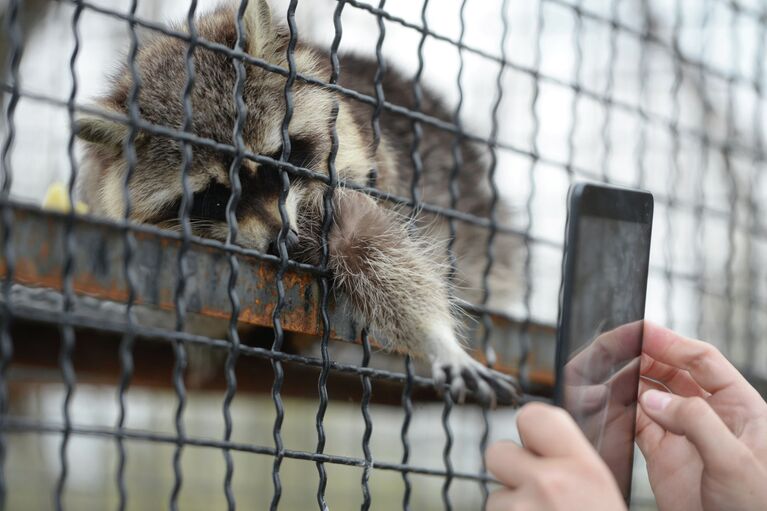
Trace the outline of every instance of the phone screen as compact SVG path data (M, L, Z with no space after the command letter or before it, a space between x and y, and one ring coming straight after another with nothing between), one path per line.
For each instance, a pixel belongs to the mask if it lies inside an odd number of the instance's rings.
M565 269L559 330L557 390L556 401L570 413L612 471L627 501L630 495L638 385L652 218L652 196L646 193L591 185L579 185L571 194L565 257Z

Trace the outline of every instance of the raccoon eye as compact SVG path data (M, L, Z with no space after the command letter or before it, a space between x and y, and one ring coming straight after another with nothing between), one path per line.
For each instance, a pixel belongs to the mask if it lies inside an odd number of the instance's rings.
M314 153L314 145L310 140L301 138L291 139L291 151L288 162L298 167L305 167L312 161Z
M193 195L193 202L190 214L191 218L216 220L226 222L226 210L228 201L231 193L229 188L219 183L212 183L205 189Z

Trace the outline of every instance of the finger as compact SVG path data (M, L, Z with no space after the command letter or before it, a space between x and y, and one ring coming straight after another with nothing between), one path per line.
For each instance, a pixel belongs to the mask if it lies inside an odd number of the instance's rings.
M665 386L674 393L686 397L691 397L695 396L708 397L710 394L701 387L692 377L689 372L658 361L643 353L641 360L641 364L640 369L642 376L661 382Z
M641 406L637 407L636 430L636 442L643 454L646 458L651 457L653 452L657 449L665 434L664 429L660 426L650 417L646 414ZM653 389L661 391L665 390L657 383L642 379L639 384L639 390L640 400L642 394L648 390Z
M733 385L743 388L752 388L732 364L711 344L687 338L664 328L645 321L643 352L651 358L668 365L688 371L694 380L705 390L713 394L720 390Z
M505 488L501 488L492 492L488 499L485 509L488 511L509 511L515 509L519 501L518 491Z
M569 414L561 408L541 403L533 402L522 407L517 417L517 425L519 434L525 447L534 453L546 457L585 456L597 455L587 440Z
M660 426L671 433L684 436L695 446L707 468L714 470L731 470L733 461L739 459L739 453L745 448L707 402L699 397L681 397L670 393L653 390L648 390L642 394L640 401L642 408L647 415Z
M565 369L569 381L582 381L592 383L602 383L617 367L639 355L642 338L642 321L635 321L601 334L586 348L578 353L566 364Z
M640 406L637 410L636 429L636 433L635 438L637 445L646 459L651 459L658 448L665 435L665 430L648 416Z
M497 480L507 486L513 488L518 487L526 481L540 463L540 460L524 448L512 441L500 441L491 445L487 450L485 456L487 467Z

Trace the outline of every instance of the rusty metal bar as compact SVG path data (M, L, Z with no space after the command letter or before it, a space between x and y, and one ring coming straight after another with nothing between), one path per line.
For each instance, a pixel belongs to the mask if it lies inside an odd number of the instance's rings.
M122 231L107 223L88 217L78 217L73 221L78 243L74 255L73 287L76 295L121 304L127 303L129 295L123 272L124 256ZM61 269L63 255L58 249L63 243L65 216L25 205L13 204L12 209L15 238L12 249L16 264L13 279L14 284L57 291L62 290ZM136 249L132 263L135 274L135 307L167 312L172 320L180 241L154 233L135 230ZM187 311L194 316L223 321L222 337L231 314L228 295L228 260L226 253L201 243L192 243L188 251ZM271 327L276 292L273 285L277 264L242 254L237 289L241 304L239 324ZM320 292L316 279L311 274L289 269L285 274L285 304L282 312L284 329L289 332L318 337L322 336L322 324L318 299ZM527 334L531 336L530 377L535 384L549 386L553 383L554 327L532 323ZM491 340L497 351L498 369L515 374L519 356L520 323L492 313ZM360 327L346 312L341 297L331 295L329 300L330 336L333 340L360 343L356 334ZM478 347L484 328L477 322L470 326L469 342L478 358L483 358ZM6 265L4 256L0 261L0 274L5 275ZM27 304L29 306L50 307L50 303ZM379 348L386 343L373 341L372 345ZM194 324L186 328L193 334ZM477 313L469 312L470 316L478 317Z

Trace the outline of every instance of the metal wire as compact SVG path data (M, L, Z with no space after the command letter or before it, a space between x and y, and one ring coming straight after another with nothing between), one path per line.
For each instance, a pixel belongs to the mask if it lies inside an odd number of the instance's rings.
M420 144L423 133L420 119L413 118L411 125L413 135L410 153L410 157L412 164L412 176L410 186L411 208L411 219L415 218L422 206L421 193L419 186L423 170L423 166L420 151ZM412 416L412 405L411 388L408 382L403 391L402 405L405 411L401 433L401 438L403 446L403 453L402 464L408 464L410 454L410 448L407 436ZM413 106L413 112L420 113L422 98L422 87L420 82L424 67L423 49L427 35L423 32L417 48L418 66L412 82ZM442 455L449 474L451 470L449 458L450 431L444 414L442 424L447 437L446 452ZM411 484L406 473L403 473L403 482L405 486L403 501L403 509L410 509ZM422 24L427 25L426 13L430 0L423 0L420 17ZM411 358L407 356L405 360L405 369L410 381L414 369ZM447 489L443 486L442 497L448 510L450 505L447 499ZM382 11L374 14L386 17L386 13ZM449 485L450 474L444 484ZM356 2L347 2L351 5L357 6ZM449 410L449 405L447 401L446 406Z
M414 374L413 363L410 356L406 356L404 361L406 377L405 384L403 388L401 403L404 411L404 417L400 435L403 451L401 464L406 467L409 466L410 450L410 445L408 437L409 429L413 414L412 391L416 378ZM412 488L409 478L409 472L403 470L402 475L404 486L403 501L403 511L409 511Z
M457 48L458 64L458 70L456 78L456 85L458 96L452 120L459 132L455 135L452 146L453 167L449 177L448 189L450 196L450 209L457 209L459 197L458 179L463 165L463 153L462 148L463 138L462 134L464 130L461 119L464 97L464 93L462 84L464 69L464 58L462 45L466 29L466 22L465 17L467 0L462 0L459 12L460 29ZM455 277L457 262L454 246L456 237L456 226L455 219L448 217L449 238L447 248L450 267L449 276L452 282Z
M193 146L185 141L182 145L181 179L182 195L179 213L182 234L178 252L177 267L178 279L174 298L176 318L176 332L184 332L187 310L186 289L189 272L187 257L192 233L190 217L193 197L189 178L189 174L193 158ZM186 437L183 417L187 399L184 377L187 364L187 356L185 346L180 342L175 342L173 348L175 361L173 371L173 385L177 400L174 422L178 442L174 451L173 462L174 483L170 494L170 508L174 511L178 510L178 499L183 482L181 459L184 445L182 440ZM192 97L196 74L193 57L196 45L197 34L195 24L196 0L191 0L186 19L190 38L185 58L187 79L182 98L183 106L183 131L191 131L193 122Z
M638 132L638 139L635 156L637 169L637 173L635 182L635 186L640 189L645 189L646 168L647 126L646 116L643 114L646 112L648 100L647 95L647 85L646 80L639 80L638 103L638 107L640 114L638 121L639 125ZM640 0L639 8L644 32L650 32L649 0ZM648 69L648 49L646 45L641 45L639 51L639 71L638 76L646 76ZM578 29L582 29L582 18L577 16ZM579 46L579 55L583 56Z
M245 66L241 60L234 60L236 78L233 93L236 115L233 136L234 145L237 150L229 169L229 177L231 192L226 209L228 232L226 245L236 245L238 236L238 225L236 213L242 191L240 174L245 146L243 131L247 116L247 106L243 98L246 75ZM224 431L224 442L230 442L233 428L231 412L231 404L235 396L237 387L236 364L239 356L240 346L238 323L240 312L240 303L236 287L239 273L239 262L235 253L231 252L228 257L230 274L228 289L231 311L228 334L231 345L225 365L225 371L227 388L223 403ZM224 489L228 510L233 511L236 507L236 500L232 487L232 482L234 471L234 463L229 449L223 450L226 467ZM242 0L239 5L235 20L237 35L236 50L243 51L247 35L243 24L243 20L249 0Z
M450 426L450 416L453 406L453 400L450 392L444 392L443 397L444 405L441 419L443 429L445 433L445 442L443 450L443 460L445 467L445 476L442 488L442 501L446 510L450 510L453 508L449 492L450 487L454 477L454 470L451 458L451 453L454 441L452 430Z
M703 277L707 272L705 243L706 239L706 218L702 210L706 201L706 179L708 174L710 159L710 150L707 144L703 143L700 148L701 155L700 174L695 192L698 207L696 211L695 240L696 266L699 276L697 287L699 291L697 303L696 330L702 338L706 338L706 332L704 323L705 313L705 304L706 284ZM707 34L712 8L712 0L707 0L703 8L704 9L700 27L702 32L701 59L705 58L709 39ZM711 123L711 107L705 97L701 102L702 117L703 125L708 129ZM701 71L698 78L703 89L707 89L707 74Z
M132 232L128 229L124 229L124 272L128 293L125 315L126 329L119 347L121 371L120 380L117 391L117 397L119 410L116 428L121 431L124 427L127 415L126 395L131 381L134 369L133 348L135 340L134 327L135 320L133 308L136 298L136 277L133 270L133 262L136 249L136 242ZM130 217L132 204L129 186L137 165L137 157L135 144L138 133L136 124L140 118L138 99L141 86L141 77L136 62L139 49L139 43L134 24L130 24L131 41L127 64L130 70L132 82L129 98L129 117L131 121L129 127L128 136L124 142L124 151L126 162L126 174L123 192L124 210L123 217L127 223ZM119 499L118 506L120 511L124 511L127 507L128 494L125 482L125 472L127 461L125 446L121 437L116 437L118 455L116 477ZM132 1L129 12L135 15L138 5L138 1ZM74 68L72 72L74 78Z
M54 505L57 510L64 509L63 500L69 469L67 452L71 433L72 422L70 412L70 405L75 389L75 371L73 361L73 355L76 341L73 327L69 325L60 325L61 345L59 356L59 364L64 382L65 392L62 408L62 414L64 426L59 451L60 469L54 496ZM78 89L78 83L75 68L80 47L78 25L82 10L81 5L76 5L71 24L74 37L74 47L70 58L69 67L72 80L67 110L69 115L70 133L67 149L71 172L68 184L68 196L70 204L75 204L74 192L78 166L74 153L75 137L75 109L74 105ZM74 253L76 249L75 235L73 230L74 216L74 207L72 207L65 222L64 247L64 261L62 269L63 313L68 315L74 308L74 288L73 284L74 266Z
M607 183L611 183L610 168L610 163L612 152L612 142L611 125L613 110L612 106L615 77L617 53L618 23L619 21L618 14L621 4L621 0L613 0L610 5L610 16L611 20L608 50L607 78L603 95L605 99L604 106L604 114L601 135L603 145L602 172L602 180Z
M495 149L490 148L490 162L487 179L490 190L489 217L490 223L485 250L485 256L486 262L483 270L481 283L482 291L481 304L486 307L491 299L490 277L495 259L494 246L497 230L499 193L497 185L496 174L498 163L498 157ZM497 139L500 126L499 112L504 96L503 80L506 67L500 63L496 77L495 90L495 99L491 113L491 123L490 140ZM497 357L494 349L490 341L490 336L493 329L492 319L486 312L481 318L483 329L483 335L481 341L481 347L487 366L491 368L495 365ZM500 41L501 63L506 61L506 44L510 26L508 18L508 2L503 0L500 6L501 10L500 17L502 24ZM487 448L491 432L488 408L484 406L482 412L483 429L480 439L479 445L482 462L481 471L485 475L486 469L484 458L484 453ZM482 508L486 506L489 495L489 489L486 484L482 484Z
M319 280L321 294L320 299L322 329L321 348L322 365L318 382L319 404L316 417L317 443L316 451L319 455L324 453L326 438L323 422L328 405L327 381L330 373L330 357L328 349L331 328L328 307L329 309L330 282L327 276L321 276ZM339 111L339 101L334 100L329 127L331 146L327 159L329 182L323 197L323 219L321 235L321 267L326 270L330 256L328 239L334 218L333 201L338 184L335 164L339 146L337 123ZM338 51L342 36L341 17L345 2L338 2L333 17L335 36L331 46L330 57L332 70L329 83L334 84L338 82L340 70ZM317 462L319 481L317 492L317 501L320 511L329 509L325 499L325 493L327 485L327 475L323 462ZM366 412L364 399L362 413ZM363 474L363 486L366 482Z
M457 46L459 67L456 79L458 94L458 100L453 115L453 123L459 128L459 133L454 137L452 146L453 166L449 177L448 190L450 194L450 208L456 210L459 198L458 179L463 165L462 136L463 127L461 119L461 111L464 99L464 95L462 82L464 67L464 61L462 45L465 34L466 25L465 16L467 0L463 0L460 5L459 16L460 23L459 46ZM452 438L450 430L447 426L449 418L449 413L452 404L450 396L446 392L442 420L445 425L446 439L443 455L448 474L451 474L453 470L450 458L450 454L452 447ZM457 230L454 219L450 218L448 224L450 235L447 247L448 259L450 266L449 278L454 281L457 264L457 259L454 248ZM447 476L443 485L443 498L446 508L450 508L450 503L447 499L450 486L452 482L452 475ZM483 497L483 509L485 506L487 491L487 485L482 481ZM483 418L486 433L489 429L486 414L483 408ZM485 442L480 443L480 456L484 457ZM486 473L483 460L482 467L482 474Z
M727 297L727 301L724 311L724 349L726 354L732 354L734 331L734 309L733 298L736 275L736 258L737 254L736 229L739 222L739 207L734 206L728 218L727 231L727 259L725 263L725 293ZM731 141L737 138L735 123L735 76L728 76L725 112L726 138ZM726 147L720 150L724 163L728 192L728 198L731 204L738 204L738 199L740 192L731 151ZM735 63L739 56L738 33L738 11L734 9L729 12L731 17L729 28L731 42L731 57Z
M759 25L757 49L754 58L753 65L755 81L753 86L756 104L753 110L752 129L755 144L759 149L763 149L765 135L762 122L765 116L764 102L765 68L764 60L767 55L767 22ZM746 356L748 373L753 373L756 369L757 355L757 348L759 341L759 330L760 318L758 309L748 306L746 314ZM752 229L760 222L759 200L756 195L760 182L760 166L758 161L752 159L752 167L749 172L748 191L748 201L749 223ZM759 256L754 240L749 240L747 261L748 269L748 282L759 282ZM749 288L750 304L759 303L759 291L758 286L752 284Z
M567 169L568 184L572 185L575 178L572 167L577 155L576 150L576 136L579 126L578 121L579 117L578 114L579 102L581 98L580 89L580 85L582 81L583 51L582 37L583 35L583 18L576 15L573 33L573 47L575 48L574 73L574 80L575 88L573 92L571 106L571 124L567 139L568 151L568 159L569 165ZM638 158L643 158L643 151L638 150ZM637 147L641 147L642 135L640 130L640 142ZM578 0L577 6L582 6L583 0ZM642 95L640 91L640 106ZM641 51L645 51L643 46Z
M284 278L289 258L286 242L289 225L289 217L286 206L286 202L290 187L289 175L281 166L278 171L281 182L281 191L278 204L282 225L276 241L280 259L276 277L276 285L278 296L272 316L274 333L272 351L281 351L284 340L281 313L285 303L285 295ZM295 19L297 0L291 0L287 12L287 21L290 35L287 52L289 70L284 89L285 111L281 129L282 145L280 161L288 161L291 151L291 142L289 132L289 126L293 113L293 101L292 88L296 79L295 49L297 42L297 31ZM272 388L272 393L276 414L273 431L276 454L272 474L274 490L271 506L273 511L278 507L282 491L280 471L284 450L281 429L284 418L284 407L280 393L284 379L284 373L280 360L273 359L274 382Z
M361 378L362 388L361 411L365 427L362 439L362 448L366 463L361 479L363 501L360 510L365 511L369 510L372 503L369 481L372 469L373 458L370 443L373 431L373 424L369 409L372 396L372 383L370 377L362 374ZM386 34L386 29L382 17L377 15L377 26L379 34L375 49L376 59L376 72L374 78L374 86L377 103L371 118L371 124L373 135L372 154L377 155L381 140L381 132L380 119L383 109L385 98L383 83L386 68L383 56L383 45ZM361 330L361 340L363 351L361 367L365 368L369 366L371 355L370 339L367 326ZM376 189L378 176L377 161L369 171L368 182L368 187ZM380 10L385 7L386 0L380 0L379 5ZM345 3L339 2L339 6Z
M5 264L5 274L2 284L3 303L0 307L0 424L4 432L0 432L0 508L5 509L7 501L6 463L7 455L7 444L4 431L9 409L7 381L8 371L13 355L13 340L11 336L11 325L14 313L11 302L11 289L14 277L16 262L15 254L13 250L13 211L8 203L13 177L11 158L16 134L15 113L20 97L19 90L19 70L22 52L22 37L19 18L20 0L11 0L7 6L4 27L9 43L7 70L11 80L10 96L4 114L7 130L2 146L0 164L1 175L0 192L4 204L0 205L0 221L2 225L3 256Z
M524 269L525 281L525 287L523 299L526 319L522 322L520 332L520 358L519 367L520 383L525 390L529 384L528 365L531 349L530 330L531 302L533 289L532 284L532 256L533 244L527 243L525 249ZM535 172L536 166L541 162L533 157L529 164L527 177L530 189L525 205L527 223L525 233L530 234L533 227L533 203L536 193ZM533 82L533 88L530 106L530 114L532 122L529 143L534 152L537 153L538 136L540 127L540 122L537 110L537 106L540 90L538 82ZM542 54L541 41L544 28L543 9L543 4L539 3L536 7L536 24L535 31L536 43L534 55L534 64L538 69L541 64Z
M678 127L681 107L680 98L683 76L681 65L678 60L674 60L674 78L671 90L672 106L672 115L673 121L668 134L672 140L669 170L667 177L667 188L670 194L668 208L665 218L666 222L664 252L665 277L666 281L665 308L667 312L667 323L670 328L675 328L674 299L675 281L669 273L673 265L675 244L674 231L674 215L672 211L675 195L678 185L680 170L680 158L681 144ZM676 48L679 44L679 37L683 21L681 2L677 0L674 5L674 28L673 43Z

